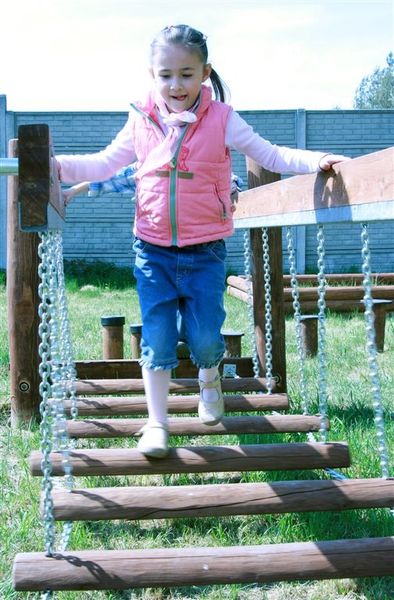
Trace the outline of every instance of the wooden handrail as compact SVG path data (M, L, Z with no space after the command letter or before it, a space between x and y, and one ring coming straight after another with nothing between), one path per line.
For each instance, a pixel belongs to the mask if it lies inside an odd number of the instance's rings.
M386 220L394 219L394 146L386 149L334 165L330 172L295 176L256 188L241 192L234 217L236 228L244 228L289 226L336 222L356 222Z

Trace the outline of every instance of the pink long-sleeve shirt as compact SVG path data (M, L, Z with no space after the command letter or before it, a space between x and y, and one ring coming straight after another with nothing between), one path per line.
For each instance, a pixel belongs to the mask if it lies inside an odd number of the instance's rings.
M327 153L290 148L273 144L256 133L250 125L236 112L232 111L227 122L225 142L228 147L248 156L267 170L278 173L304 174L319 171L319 160ZM97 153L78 155L58 155L56 158L61 168L61 178L64 183L75 183L83 181L102 181L110 178L121 168L133 162L137 159L131 134L131 121L135 116L134 111L129 114L128 120L112 142L104 149Z

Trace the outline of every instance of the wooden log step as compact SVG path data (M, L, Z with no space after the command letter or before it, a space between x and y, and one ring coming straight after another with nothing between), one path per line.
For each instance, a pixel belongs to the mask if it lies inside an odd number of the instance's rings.
M144 384L142 379L138 378L136 379L117 379L77 380L75 384L76 395L103 394L144 393ZM264 378L247 377L245 378L226 378L222 379L222 386L223 392L267 392L267 384ZM199 392L199 388L198 379L193 378L181 379L171 379L169 389L170 393L195 393ZM276 392L276 385L274 380L272 391Z
M324 275L329 285L335 285L346 282L347 284L352 285L356 284L361 285L365 276L361 273L332 273ZM394 284L394 272L388 272L382 273L376 272L371 273L371 278L374 285L384 283L387 285ZM317 274L297 274L298 282L304 284L309 283L316 284ZM290 286L291 276L287 274L283 276L284 285Z
M361 286L365 275L361 273L329 273L325 275L328 285L336 285L341 284L352 285L356 284ZM371 273L371 278L374 285L378 285L384 283L387 285L394 285L394 272L386 272L382 273L378 272ZM247 281L245 275L230 275L227 279L227 283L236 287L242 287L247 285ZM297 274L297 279L299 283L304 285L306 284L317 285L317 274ZM291 275L285 273L283 276L283 285L289 287L291 283Z
M270 416L248 416L224 417L221 422L213 426L203 425L198 418L184 417L169 419L168 425L170 434L180 436L242 434L308 432L319 430L321 420L319 416L301 415L274 415ZM72 438L110 438L135 436L146 423L147 419L121 419L71 420L67 422L67 431Z
M78 379L90 379L141 378L142 374L138 359L111 359L107 360L83 360L75 362ZM253 362L252 357L224 357L219 366L219 370L222 374L226 364L235 365L237 375L241 377L253 377ZM189 359L184 358L179 360L179 364L174 370L176 378L196 378L198 375L198 370L195 364Z
M364 312L365 309L360 297L356 296L355 298L348 297L342 298L333 298L326 299L326 308L333 311L344 312L350 312L355 311L360 312ZM316 299L306 299L301 296L300 303L302 312L306 313L315 312L318 310ZM246 303L250 302L251 299L246 292L233 286L227 286L227 293ZM285 314L293 314L294 310L292 300L289 299L284 301L283 305ZM389 312L394 310L394 303L387 305L386 311ZM382 299L394 301L393 297L389 295L390 296ZM377 292L374 297L376 299L380 298Z
M380 538L368 538L315 542L305 542L248 546L196 548L174 548L164 549L81 551L58 552L49 557L42 553L21 553L16 556L13 569L13 583L16 591L66 590L117 590L150 587L172 587L242 583L262 583L291 580L312 580L394 575L394 537Z
M265 444L237 446L201 446L171 448L168 456L163 459L150 459L141 454L137 449L96 449L74 450L69 453L74 475L129 475L179 473L216 472L275 470L292 470L346 467L351 466L348 445L343 442L317 443L301 443ZM38 476L42 475L41 468L42 452L36 451L31 454L30 462L32 474ZM62 452L55 452L50 455L54 475L63 475L62 461L63 457Z
M99 397L77 398L78 415L83 416L89 416L106 415L113 416L143 414L147 413L146 399L143 395L131 397ZM276 410L276 411L289 409L289 400L287 394L281 393L279 394L237 394L224 396L225 409L226 413L231 412L246 412ZM168 400L168 411L171 414L182 413L197 413L199 396L195 395L171 395ZM71 405L71 401L65 401L66 410L69 412Z
M361 300L364 295L364 289L362 285L339 285L335 286L327 286L325 292L325 300L331 300L343 299ZM372 285L372 294L374 298L383 298L394 299L394 285ZM249 289L249 282L246 278L237 276L228 276L227 281L228 285L247 293ZM318 286L299 287L300 300L312 300L317 301L318 297ZM285 287L283 291L284 297L284 302L292 301L292 291L291 287ZM314 276L316 282L318 276Z
M394 506L394 479L374 479L346 480L337 481L327 480L297 481L287 481L267 483L249 483L173 486L161 487L151 486L75 489L70 492L62 489L54 489L52 493L55 519L63 521L125 519L129 520L216 516L242 515L318 511L333 511L366 508L381 508Z
M364 295L364 288L360 285L339 285L337 286L327 286L325 290L325 296L326 300L350 299L355 300L361 300ZM394 299L394 285L373 285L371 290L374 298L383 298ZM306 287L301 286L299 289L300 300L312 300L317 301L318 297L318 286ZM249 283L239 278L236 282L234 278L227 284L248 294ZM292 289L286 286L283 291L285 302L292 300Z

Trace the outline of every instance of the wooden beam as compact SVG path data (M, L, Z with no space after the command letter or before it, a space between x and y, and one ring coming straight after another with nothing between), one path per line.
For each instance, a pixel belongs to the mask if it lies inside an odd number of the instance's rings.
M218 425L210 426L202 424L198 418L180 417L169 419L168 425L170 435L187 436L246 434L289 433L318 431L320 426L320 417L308 415L273 415L269 416L244 416L224 417ZM139 418L135 419L124 419L68 420L67 429L69 435L74 438L105 438L128 437L137 435L148 420Z
M69 453L74 475L128 475L178 473L217 472L279 470L293 470L351 466L348 446L345 442L317 443L295 443L249 445L245 446L214 446L171 448L168 457L159 460L147 458L136 449L96 449L74 450ZM63 453L55 452L50 455L54 475L63 475ZM30 463L32 474L36 476L42 475L41 469L42 453L37 451L31 454Z
M271 303L271 316L273 341L272 346L272 374L280 384L281 391L286 392L287 388L286 363L285 324L283 305L283 281L282 232L280 228L270 228L268 232L268 249L270 265L270 276L269 281L271 288L271 294L275 301ZM260 369L260 376L266 376L266 324L265 319L266 311L263 254L262 232L260 228L256 229L250 228L250 243L253 261L252 268L253 307L256 348ZM265 186L280 180L280 174L268 172L247 156L246 160L248 179L248 188L252 189L261 186Z
M259 583L290 580L310 580L394 575L394 537L315 542L307 542L254 546L154 549L150 550L74 551L59 553L47 558L44 553L26 553L17 555L14 562L13 583L16 591L64 590L116 590L149 587L163 587L243 583Z
M45 231L51 228L62 228L65 216L65 209L58 175L52 152L50 133L48 125L44 124L19 125L18 132L19 158L19 191L18 198L19 206L20 228L24 231Z
M394 479L375 478L371 479L333 481L332 480L292 481L261 483L212 484L162 487L159 495L157 486L147 486L76 489L69 491L57 488L52 491L55 520L96 520L125 519L129 520L150 519L261 514L278 514L292 512L323 511L333 511L366 508L381 508L394 506Z
M97 397L77 398L77 407L79 416L102 416L107 415L118 416L142 414L147 414L146 398L142 396L127 397L123 396L119 397ZM285 394L254 394L249 395L233 394L224 396L225 412L243 412L277 410L287 410L289 406L288 396ZM168 411L170 414L183 413L196 413L198 408L199 396L196 395L178 396L169 396L168 403ZM66 400L65 405L66 411L70 412L71 402Z
M245 191L240 193L235 214L235 228L244 228L289 226L336 222L358 222L394 219L394 147L336 164L329 172L295 176L257 188Z

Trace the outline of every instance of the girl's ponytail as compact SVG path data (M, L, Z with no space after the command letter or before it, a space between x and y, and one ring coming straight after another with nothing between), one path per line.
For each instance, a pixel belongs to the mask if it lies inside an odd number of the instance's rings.
M215 99L224 102L228 101L230 96L229 90L227 86L219 76L217 72L212 68L210 78L215 95Z

